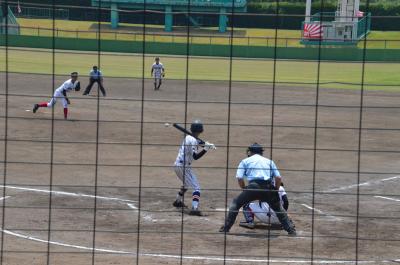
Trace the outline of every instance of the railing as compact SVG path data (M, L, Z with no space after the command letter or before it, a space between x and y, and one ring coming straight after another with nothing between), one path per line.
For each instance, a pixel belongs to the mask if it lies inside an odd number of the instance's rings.
M190 3L191 6L200 6L211 7L216 6L221 7L232 7L232 0L191 0ZM147 5L172 5L183 6L181 5L187 6L189 2L188 0L146 0ZM143 0L121 0L115 1L118 5L120 3L125 5L134 4L144 4ZM108 0L104 1L105 0L93 0L93 6L98 6L100 1L100 6L106 6L112 3ZM245 0L234 0L234 7L246 7L247 1Z
M367 15L363 17L363 18L358 21L357 30L357 35L358 39L362 39L363 38L370 32L371 20L371 13L367 13Z
M21 35L49 37L55 36L56 37L86 39L95 39L129 41L163 42L168 43L184 43L188 42L191 44L214 44L229 45L232 43L233 45L274 47L275 45L279 47L304 47L300 42L302 33L299 29L298 37L280 37L276 38L273 36L258 37L238 36L230 37L230 35L212 35L190 34L188 37L186 34L172 33L152 33L148 32L144 35L140 32L103 31L98 32L96 31L69 30L54 28L56 29L37 27L20 27ZM400 39L374 39L376 40L367 39L366 48L383 49L400 49ZM364 42L362 39L358 44L359 49L364 46Z
M40 7L42 8L24 6L20 9L20 13L17 6L15 5L10 5L11 10L19 17L34 18L53 18L53 10L54 12L54 18L56 19L60 19L65 20L69 19L69 10L67 9L55 9Z
M18 25L17 19L16 18L13 12L10 8L9 6L8 8L8 15L9 23L13 25Z
M335 20L335 12L318 12L320 13L316 13L310 17L311 22L319 21L323 21L327 22Z
M20 34L20 28L16 18L13 13L11 9L8 6L7 19L7 25L4 20L3 22L4 24L0 24L0 33L4 33L3 34L7 31L9 35L10 34L16 35ZM5 15L4 13L3 15ZM7 30L6 28L7 26ZM1 23L1 20L0 22Z

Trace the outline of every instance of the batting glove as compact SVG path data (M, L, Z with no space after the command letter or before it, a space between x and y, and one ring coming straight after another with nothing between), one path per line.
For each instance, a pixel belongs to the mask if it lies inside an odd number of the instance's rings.
M209 142L205 142L204 146L204 150L206 150L207 151L211 149L215 150L216 148L217 147L213 144Z

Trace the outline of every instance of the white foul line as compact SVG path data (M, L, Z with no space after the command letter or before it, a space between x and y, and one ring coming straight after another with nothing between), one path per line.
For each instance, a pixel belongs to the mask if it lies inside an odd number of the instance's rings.
M143 215L143 219L149 221L153 222L157 222L158 221L157 219L153 219L151 215L149 214L147 214L142 211L141 214ZM126 205L130 208L134 210L136 212L140 211L139 210L139 208L135 206L135 205L131 203L127 203Z
M372 184L378 184L382 182L383 182L400 178L400 175L392 177L391 177L378 180L372 181L368 181L363 183L355 184L347 186L335 188L323 191L324 192L331 192L345 190L353 188L360 186L368 186Z
M316 212L318 212L320 214L333 219L334 220L343 220L340 218L336 217L332 215L327 214L321 210L314 208L306 204L300 204L303 206L308 209L313 210Z
M239 258L217 257L191 256L172 255L164 254L139 253L140 256L168 258L181 259L198 260L219 261L246 262L263 263L267 262L274 263L286 263L299 264L310 263L310 260L295 260L273 259L253 259ZM137 255L136 253L127 251L98 248L88 247L53 241L46 240L13 232L8 230L0 230L1 232L16 237L43 243L78 249L117 254ZM11 189L21 190L46 193L52 193L60 195L93 198L123 202L130 202L134 203L135 201L128 200L117 198L91 195L67 192L45 190L21 187L0 185L0 187L5 187ZM313 260L312 264L364 264L380 262L381 263L385 263L400 262L400 258L395 260L384 260L380 261L370 260L361 261L347 260ZM378 181L358 184L361 185L367 185L384 181L400 178L400 176L396 176ZM332 190L331 191L347 189L358 185L353 185L345 187ZM139 209L131 203L126 203L127 206L133 209ZM11 196L5 196L7 197L0 198L0 200L9 198ZM308 208L308 205L302 205ZM321 213L323 211L317 210Z
M138 208L133 204L137 201L135 201L124 199L113 197L109 197L85 194L68 192L51 190L46 190L30 188L25 187L9 186L0 185L0 187L5 187L9 189L14 189L19 190L37 192L50 194L48 193L65 196L79 197L90 198L94 198L109 201L116 201L126 205L130 208L135 210L138 211ZM148 214L143 214L143 218L144 220L153 222L157 222L157 220L152 218L152 216Z
M12 196L4 196L6 197L1 197L0 200L1 201L11 197Z
M396 176L390 177L382 179L355 184L350 185L331 189L323 191L323 193L328 193L337 191L341 191L353 188L360 186L368 186L374 184L378 184L382 182L388 181L400 178L400 174ZM334 219L341 220L340 218L325 213L320 210L313 208L312 207L305 204L300 204L303 206L307 208L315 211L321 214Z
M59 195L71 196L78 197L95 198L104 200L124 202L135 203L136 201L118 198L112 197L99 196L77 193L59 191L51 190L46 190L30 188L25 187L9 186L0 185L0 187L4 187L8 189L12 189L19 190L36 192L45 193L51 193Z
M374 196L375 198L379 198L393 201L400 202L400 199L396 199L388 197L380 196Z
M195 260L218 261L237 262L242 262L249 263L247 262L258 263L264 263L268 262L273 263L304 264L308 264L312 261L303 259L298 260L290 259L258 259L236 258L222 257L192 256L163 254L149 253L139 253L139 256L147 257L164 258L180 259ZM88 247L53 241L46 240L14 232L7 230L0 230L6 234L20 238L37 242L78 249L83 250L94 251L113 254L120 254L136 256L136 252L132 252L128 251L99 248ZM318 259L311 262L314 264L356 264L356 261L352 260L322 260ZM396 262L400 261L400 259L396 260L385 260L379 261L371 260L357 261L357 264L367 264L379 262L380 263L387 263Z
M117 250L113 250L98 248L92 249L94 248L88 247L75 245L53 241L46 240L30 236L17 233L7 230L1 230L6 234L11 235L16 237L38 242L55 245L79 249L88 250L92 251L95 250L101 252L113 253L118 254L131 254L131 252L121 251Z

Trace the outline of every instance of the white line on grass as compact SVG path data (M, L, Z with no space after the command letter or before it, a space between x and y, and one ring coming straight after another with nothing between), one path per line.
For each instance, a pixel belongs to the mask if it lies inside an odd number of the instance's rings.
M379 198L393 201L400 202L400 199L396 199L388 197L382 196L374 196L375 198Z

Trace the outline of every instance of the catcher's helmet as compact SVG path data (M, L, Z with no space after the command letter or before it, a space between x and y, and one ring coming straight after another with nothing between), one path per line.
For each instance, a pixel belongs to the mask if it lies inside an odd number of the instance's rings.
M204 129L203 126L202 122L199 120L195 120L191 125L190 129L192 133L202 133Z
M261 145L257 143L254 143L248 147L247 152L250 152L256 154L262 155L264 150L262 146Z

